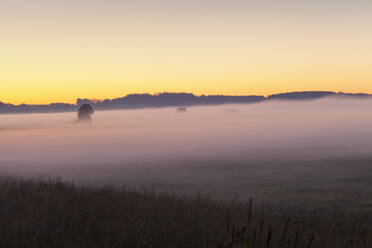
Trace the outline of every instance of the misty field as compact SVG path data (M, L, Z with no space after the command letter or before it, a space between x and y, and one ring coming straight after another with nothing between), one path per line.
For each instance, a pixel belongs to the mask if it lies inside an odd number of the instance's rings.
M0 172L2 177L0 193L2 223L12 223L1 227L3 247L23 247L28 243L35 247L236 247L261 247L368 247L371 238L372 174L372 101L338 98L327 98L316 101L275 101L256 104L191 107L180 114L173 108L103 111L96 112L91 123L76 123L76 113L0 115ZM249 200L254 199L254 207L250 207Z

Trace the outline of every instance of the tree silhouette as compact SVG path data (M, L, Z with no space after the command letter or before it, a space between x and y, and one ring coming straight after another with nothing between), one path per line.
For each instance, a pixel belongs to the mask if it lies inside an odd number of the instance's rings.
M89 104L84 104L80 106L78 110L78 121L87 121L91 120L91 116L94 112L94 111L93 107Z

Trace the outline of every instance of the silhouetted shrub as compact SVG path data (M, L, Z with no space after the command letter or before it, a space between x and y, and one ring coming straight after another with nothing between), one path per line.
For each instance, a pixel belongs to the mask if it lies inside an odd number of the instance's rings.
M78 120L80 121L84 121L91 120L91 116L94 112L94 111L93 107L89 104L84 104L80 106L78 110Z
M187 108L185 107L178 107L177 110L178 113L185 113L187 110Z

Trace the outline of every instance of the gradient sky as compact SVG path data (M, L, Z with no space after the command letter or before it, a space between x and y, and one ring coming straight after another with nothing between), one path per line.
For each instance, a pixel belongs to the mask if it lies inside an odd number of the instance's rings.
M75 102L76 98L110 98L123 96L130 93L181 92L192 92L198 94L269 94L289 91L312 90L325 90L372 93L372 1L314 0L310 1L298 0L234 0L218 1L136 0L130 1L120 0L66 0L62 1L44 0L0 0L0 101L17 104L26 103Z

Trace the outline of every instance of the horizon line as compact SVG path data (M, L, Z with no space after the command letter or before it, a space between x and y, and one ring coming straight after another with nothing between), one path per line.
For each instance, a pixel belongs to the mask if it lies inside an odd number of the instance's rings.
M61 102L39 103L30 104L25 102L19 104L8 102L4 102L0 100L0 104L3 104L17 106L25 105L34 106L46 106L54 104L63 104L76 105L78 100L87 100L99 102L102 102L106 100L112 100L116 99L123 98L133 95L145 95L158 96L162 94L188 94L193 95L197 97L208 96L214 96L237 97L246 97L250 96L263 97L266 99L272 96L284 94L299 93L327 93L336 94L359 95L367 95L372 96L372 91L371 93L361 92L356 92L354 93L341 91L323 90L307 90L301 91L295 90L297 91L291 91L283 92L268 94L243 94L239 95L221 94L197 94L192 92L178 91L180 92L173 91L175 92L167 91L151 93L129 93L125 95L119 97L107 98L91 98L77 97L73 103L65 102Z

